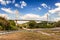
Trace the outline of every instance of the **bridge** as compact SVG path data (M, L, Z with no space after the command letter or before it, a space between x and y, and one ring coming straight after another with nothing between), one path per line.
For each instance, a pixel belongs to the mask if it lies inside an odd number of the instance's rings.
M13 18L13 21L43 21L41 20L19 20L21 19L14 20Z

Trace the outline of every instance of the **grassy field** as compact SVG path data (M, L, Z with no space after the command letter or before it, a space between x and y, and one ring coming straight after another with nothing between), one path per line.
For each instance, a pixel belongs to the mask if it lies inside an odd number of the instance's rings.
M60 40L60 38L59 38L56 36L50 36L43 34L42 34L39 32L27 31L22 31L20 32L16 32L11 34L1 35L0 36L0 40Z

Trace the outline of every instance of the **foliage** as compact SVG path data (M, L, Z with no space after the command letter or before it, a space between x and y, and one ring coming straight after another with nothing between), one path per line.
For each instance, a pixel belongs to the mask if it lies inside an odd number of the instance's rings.
M30 27L27 28L35 28L36 26L36 22L34 21L30 21L26 24Z
M1 31L3 29L1 25L0 28Z
M55 26L54 22L50 23L49 21L47 24L47 21L43 21L39 23L37 23L34 21L28 21L30 22L26 23L28 25L24 25L25 27L30 28L51 28L55 27Z
M59 21L55 23L56 28L57 27L60 27L60 21Z
M9 28L10 23L4 18L0 17L0 26L2 26L3 30L9 30L6 28Z
M10 20L6 20L5 18L1 17L0 18L0 30L16 30L17 28L14 21Z
M13 20L9 20L10 25L16 26L15 22Z

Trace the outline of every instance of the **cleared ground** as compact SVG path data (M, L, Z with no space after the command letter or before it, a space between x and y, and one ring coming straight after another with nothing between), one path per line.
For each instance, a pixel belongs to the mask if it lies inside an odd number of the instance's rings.
M30 31L23 30L23 31L11 33L12 34L0 35L0 40L60 40L59 36L55 36L58 34L54 35L50 35L52 34L46 31L48 30L43 31L45 30L38 31L34 30L36 31L28 30ZM49 31L50 31L50 30L49 29ZM49 35L46 35L47 34Z

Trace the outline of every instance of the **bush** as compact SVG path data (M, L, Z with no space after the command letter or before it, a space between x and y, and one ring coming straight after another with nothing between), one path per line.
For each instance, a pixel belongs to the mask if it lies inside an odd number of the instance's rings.
M9 28L10 23L4 18L0 17L0 26L2 26L2 30L7 30L7 28Z
M15 22L11 20L7 20L4 18L0 17L0 30L17 30L18 29L15 24Z
M49 24L48 23L47 28L53 28L55 26L50 24Z
M27 23L28 27L29 28L36 28L36 22L34 21L30 21Z
M10 30L18 30L18 28L16 26L10 25Z
M0 28L1 31L3 29L1 25Z

